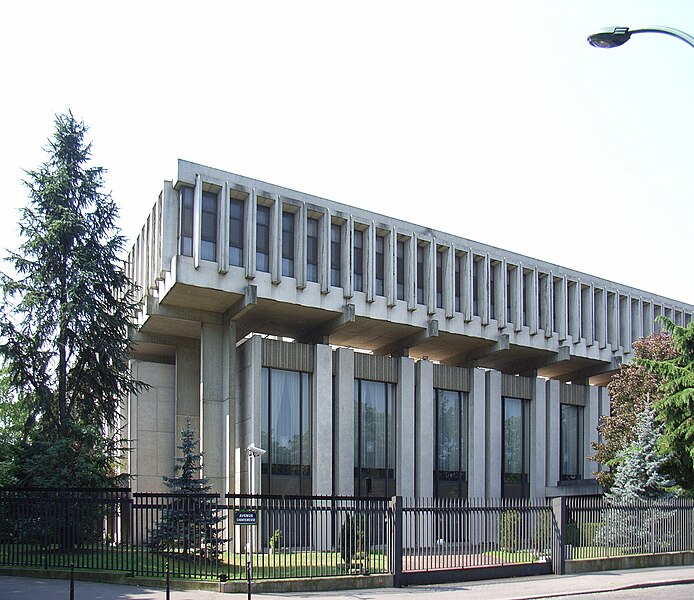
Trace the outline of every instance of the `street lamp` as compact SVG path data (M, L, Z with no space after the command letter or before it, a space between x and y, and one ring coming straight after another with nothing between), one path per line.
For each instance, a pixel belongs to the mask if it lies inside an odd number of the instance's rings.
M248 465L248 493L255 496L255 459L261 457L266 454L266 450L256 446L253 442L246 449ZM252 567L253 545L253 536L255 532L249 532L248 534L246 547L247 551L246 571L247 573L247 599L251 600ZM253 506L257 506L256 499L252 499Z
M628 41L632 34L641 33L661 33L673 36L681 40L694 47L694 38L688 34L679 30L667 27L655 26L648 26L634 29L626 27L611 27L603 29L596 33L588 36L587 40L592 46L600 48L612 48L620 46Z

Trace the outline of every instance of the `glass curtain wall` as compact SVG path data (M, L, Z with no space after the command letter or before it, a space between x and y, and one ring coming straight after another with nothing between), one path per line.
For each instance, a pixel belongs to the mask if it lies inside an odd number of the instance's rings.
M356 379L354 391L355 411L355 495L360 496L370 496L381 497L395 495L395 417L394 384Z
M262 493L279 494L310 494L312 489L311 472L311 430L309 373L262 368L261 433L262 447L269 451L262 457Z
M463 392L447 390L435 389L435 441L434 492L437 497L444 498L467 498L467 394Z
M502 436L503 455L502 484L502 493L504 497L529 497L529 414L530 402L519 398L506 397L502 398L502 419L503 423Z

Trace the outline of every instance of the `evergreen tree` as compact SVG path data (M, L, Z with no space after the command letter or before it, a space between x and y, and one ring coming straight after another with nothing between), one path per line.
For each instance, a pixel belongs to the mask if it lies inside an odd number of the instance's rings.
M639 360L666 360L675 356L675 350L670 335L661 332L636 341L633 346L633 351L637 361L622 365L619 371L611 378L608 387L611 403L610 414L601 417L598 427L600 441L592 444L595 453L591 459L610 468L594 474L599 484L609 489L613 483L615 474L625 455L625 451L632 445L636 438L636 425L638 417L646 407L662 396L660 376L647 368Z
M90 471L89 480L100 485L109 484L122 448L112 434L118 427L120 403L128 393L136 392L143 386L132 379L128 364L129 344L126 327L135 310L131 283L123 270L120 256L124 240L116 228L117 208L109 194L102 192L104 168L88 166L92 146L84 140L88 128L69 113L56 116L54 135L47 146L48 160L35 171L26 171L29 202L20 212L19 225L22 241L18 251L8 253L13 275L0 274L0 287L5 301L0 309L0 353L6 365L10 386L16 397L18 412L25 415L19 470L22 484L46 485L31 465L40 465L50 472L59 470L63 475L57 483L67 486L76 485L83 467ZM57 444L63 445L60 452L45 452Z
M656 360L652 359L640 361L644 366L659 377L662 382L662 397L655 401L655 405L658 415L664 426L663 437L663 444L671 456L668 466L668 473L687 495L694 495L694 321L690 321L686 327L676 325L669 319L662 317L660 319L671 336L675 350L674 356Z
M614 503L621 503L666 498L671 495L666 490L671 486L670 480L662 472L669 458L660 454L658 447L659 439L662 434L663 426L656 421L655 409L651 404L647 404L637 418L636 431L636 440L624 453L623 460L617 468L614 483L609 491L605 496L608 501Z
M181 430L181 443L177 447L182 453L177 457L174 469L174 477L163 477L165 484L175 496L171 498L163 511L161 519L150 533L148 544L150 548L157 552L171 554L184 558L204 557L215 559L219 558L224 544L222 518L212 497L204 496L210 492L212 487L207 478L199 477L202 464L203 454L196 451L198 443L187 419L185 428Z

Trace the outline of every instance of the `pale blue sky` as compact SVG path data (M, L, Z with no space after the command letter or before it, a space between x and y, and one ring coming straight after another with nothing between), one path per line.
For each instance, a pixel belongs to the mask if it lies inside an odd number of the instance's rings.
M107 185L120 207L123 232L131 238L138 231L166 179L175 178L177 157L187 159L421 224L694 304L694 152L694 49L674 38L655 34L638 35L620 49L598 50L586 44L587 35L607 25L665 25L694 34L694 3L690 0L560 0L416 2L89 2L24 0L1 7L0 68L2 75L0 168L4 205L0 233L3 247L16 247L16 209L27 200L19 179L45 159L41 150L52 131L54 114L70 108L91 127L95 163L108 168Z

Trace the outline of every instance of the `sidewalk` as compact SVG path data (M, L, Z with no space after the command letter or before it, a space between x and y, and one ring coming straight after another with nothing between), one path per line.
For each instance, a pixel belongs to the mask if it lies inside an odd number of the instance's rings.
M333 600L348 600L381 598L385 600L430 600L433 594L440 600L450 600L463 597L484 600L525 600L636 588L689 583L694 584L694 566L600 572L559 576L543 576L490 580L431 586L420 586L398 589L393 588L332 592L316 592L277 594L252 594L259 600L290 600L326 598ZM0 597L15 600L56 600L69 598L69 581L4 576L0 576ZM75 581L75 600L166 600L165 590L125 585L106 584ZM246 598L246 594L228 594L206 591L179 591L171 590L170 600L239 600Z

